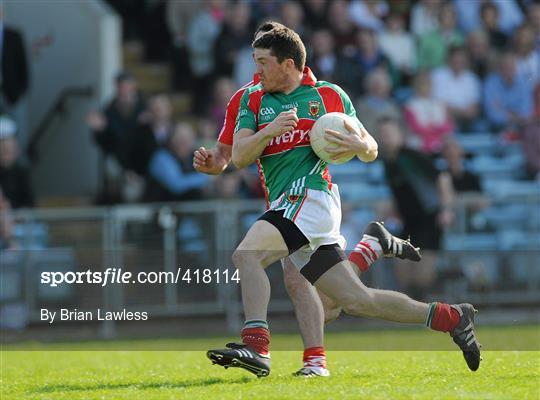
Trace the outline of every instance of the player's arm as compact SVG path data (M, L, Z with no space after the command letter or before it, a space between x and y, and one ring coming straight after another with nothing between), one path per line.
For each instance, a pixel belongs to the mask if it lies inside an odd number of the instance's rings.
M352 126L345 122L344 126L351 133L347 136L335 131L326 130L325 139L330 142L338 144L340 148L334 149L325 148L331 154L333 159L338 159L344 156L357 156L362 162L372 162L378 157L378 146L375 140L364 127L356 115L356 111L348 95L342 88L337 85L332 85L332 87L339 95L343 108L343 112L355 120L357 126Z
M232 154L232 146L222 143L218 141L215 147L211 149L208 149L201 147L194 152L193 165L196 171L207 174L218 175L222 173L227 167L231 160Z
M260 156L272 138L280 135L293 129L297 126L298 120L296 112L296 108L282 112L270 123L264 128L256 132L256 123L255 114L248 104L249 95L245 93L242 99L237 124L232 151L232 161L237 168L243 168L255 162Z

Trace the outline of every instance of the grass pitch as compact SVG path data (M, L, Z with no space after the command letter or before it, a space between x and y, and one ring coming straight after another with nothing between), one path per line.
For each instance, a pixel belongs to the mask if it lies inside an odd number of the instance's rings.
M224 369L210 364L203 350L191 351L53 351L1 351L1 399L130 399L206 399L436 399L540 399L540 337L538 327L501 329L536 351L484 351L480 369L474 374L467 369L460 351L349 351L329 350L328 361L332 374L331 378L295 378L290 374L301 367L301 351L272 351L273 369L270 377L259 379L241 369ZM435 335L425 330L328 334L327 338L328 347L337 349L346 342L364 341L378 343L383 336L396 343L404 338L425 342L426 338L449 340L445 335ZM220 347L228 340L224 338L170 341L162 340L151 341L157 348L168 347L175 342L187 348L209 348ZM480 329L479 336L485 348L501 339L497 328ZM298 336L274 334L273 343L298 342ZM121 343L135 349L148 342L127 341L110 344L115 350Z

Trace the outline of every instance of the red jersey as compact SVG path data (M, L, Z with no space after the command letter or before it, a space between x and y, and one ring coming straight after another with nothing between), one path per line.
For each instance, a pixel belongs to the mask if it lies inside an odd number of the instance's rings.
M235 127L236 121L238 114L240 106L241 99L246 89L259 83L259 78L257 74L254 73L253 80L242 87L232 96L227 106L223 125L218 137L218 141L223 144L230 145L232 146Z

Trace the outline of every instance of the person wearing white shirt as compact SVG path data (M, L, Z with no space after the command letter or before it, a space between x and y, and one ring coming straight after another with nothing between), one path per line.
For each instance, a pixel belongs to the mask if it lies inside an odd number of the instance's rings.
M388 18L386 28L379 36L379 43L383 52L400 71L402 74L409 75L414 72L416 65L416 47L414 39L412 35L404 30L404 21L402 16L398 14L391 14Z
M451 47L448 54L447 65L434 70L432 74L433 96L446 104L461 131L473 129L480 112L480 101L481 85L479 80L474 73L469 70L467 64L467 55L463 47Z
M412 8L410 24L410 28L413 34L418 37L423 34L433 31L438 28L438 14L440 5L438 0L422 0Z

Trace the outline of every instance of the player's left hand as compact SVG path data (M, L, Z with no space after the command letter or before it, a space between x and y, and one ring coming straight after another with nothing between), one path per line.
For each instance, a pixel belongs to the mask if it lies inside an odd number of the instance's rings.
M200 148L194 151L193 162L193 166L196 171L204 173L210 173L214 166L214 156L211 150L209 150L203 147L198 147Z
M325 147L325 150L332 155L332 160L336 160L343 157L351 157L361 153L367 150L368 146L363 137L362 132L356 129L345 121L344 122L344 127L348 130L350 134L346 134L330 129L325 129L325 139L330 143L337 145L337 147L331 146Z

